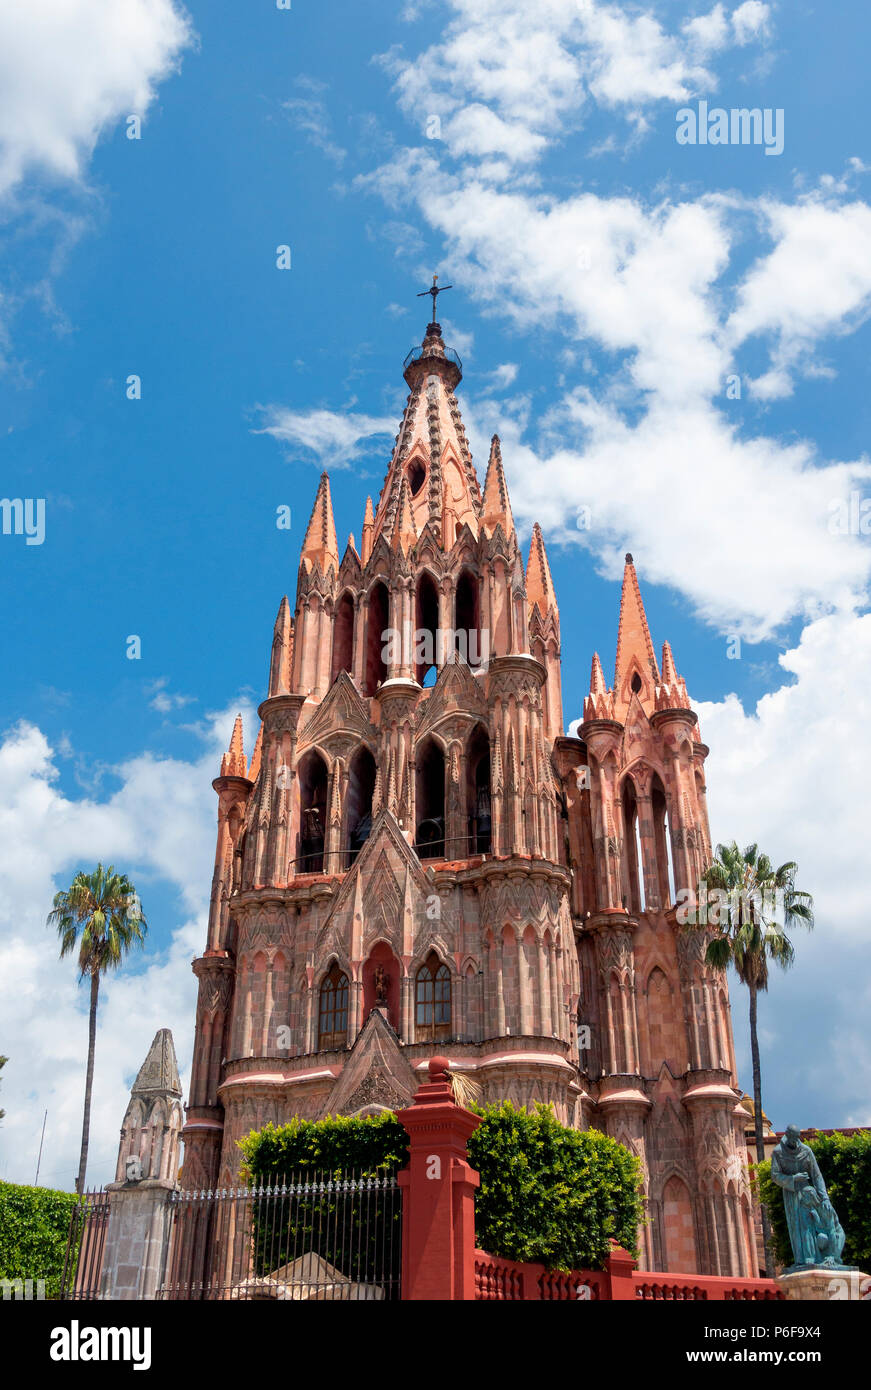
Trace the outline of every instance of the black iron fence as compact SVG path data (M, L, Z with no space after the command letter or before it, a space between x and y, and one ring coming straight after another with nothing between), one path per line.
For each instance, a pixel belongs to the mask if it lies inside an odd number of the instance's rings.
M172 1194L173 1218L167 1274L160 1296L167 1299L270 1300L383 1300L400 1298L401 1248L401 1195L394 1176L317 1175L275 1179L267 1184L213 1192L180 1192Z

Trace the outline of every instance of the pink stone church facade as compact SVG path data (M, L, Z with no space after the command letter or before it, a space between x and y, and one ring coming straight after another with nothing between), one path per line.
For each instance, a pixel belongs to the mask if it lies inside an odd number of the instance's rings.
M483 1101L548 1102L565 1124L603 1129L642 1157L650 1222L641 1231L642 1268L750 1277L756 1273L751 1208L726 978L706 966L704 932L687 932L676 923L675 896L694 889L710 855L704 767L707 751L667 642L657 659L630 555L624 572L613 686L608 687L597 655L577 737L563 732L559 612L541 531L535 526L524 567L497 437L480 487L455 396L462 368L432 323L423 344L406 358L407 403L377 507L367 502L359 551L352 536L339 555L328 477L322 476L302 549L294 609L283 599L274 630L268 689L250 762L238 719L217 779L218 833L207 946L193 966L199 985L192 1081L184 1131L184 1186L225 1187L238 1177L238 1137L266 1123L407 1106L435 1050L477 1086Z

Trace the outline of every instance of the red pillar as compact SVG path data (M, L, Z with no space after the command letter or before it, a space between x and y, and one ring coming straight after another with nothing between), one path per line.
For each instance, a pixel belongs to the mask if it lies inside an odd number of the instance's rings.
M635 1270L635 1261L631 1254L612 1241L611 1252L604 1265L609 1279L610 1296L612 1300L634 1300L636 1295L633 1277Z
M466 1160L466 1144L481 1118L454 1103L448 1077L449 1062L441 1057L429 1062L429 1083L419 1087L411 1106L397 1114L410 1137L410 1164L397 1177L403 1193L403 1245L402 1296L404 1300L470 1300L474 1298L474 1193L480 1180Z

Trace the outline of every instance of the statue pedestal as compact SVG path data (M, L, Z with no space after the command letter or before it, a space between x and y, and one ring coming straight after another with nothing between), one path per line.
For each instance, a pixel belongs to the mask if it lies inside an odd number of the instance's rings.
M860 1301L871 1294L871 1279L856 1268L843 1269L807 1266L807 1269L801 1269L786 1273L776 1278L778 1286L788 1300L825 1301Z

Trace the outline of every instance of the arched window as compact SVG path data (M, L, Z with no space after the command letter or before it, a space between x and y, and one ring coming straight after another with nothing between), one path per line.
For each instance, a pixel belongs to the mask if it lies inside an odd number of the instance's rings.
M409 487L412 497L416 497L424 483L426 475L425 467L422 461L419 457L415 457L408 466L407 471L407 476Z
M335 611L333 634L333 649L331 675L331 684L342 670L351 673L353 657L354 619L354 603L350 595L346 592L339 601Z
M438 666L440 654L437 644L439 625L439 601L437 588L431 575L425 571L421 574L417 589L415 610L416 611L414 641L415 677L419 684L433 684L432 680L426 681L427 674Z
M443 752L434 739L429 739L417 756L416 771L416 811L417 815L416 848L420 858L445 858L445 761Z
M323 981L320 990L318 1044L320 1050L334 1050L346 1046L348 1029L348 1003L349 987L347 975L339 969L338 964L334 962Z
M653 776L651 799L660 904L663 908L674 902L674 884L670 853L670 835L668 821L666 796L659 776Z
M479 587L477 578L465 569L461 574L456 588L454 647L459 654L473 670L480 666L482 658L479 609Z
M370 590L368 602L368 614L365 681L367 695L374 695L378 684L387 679L388 670L384 655L387 639L386 634L389 628L389 595L385 584L379 580Z
M372 825L372 804L376 775L375 760L367 747L360 746L350 765L346 806L347 868L353 863L370 834Z
M478 724L469 742L467 758L467 805L469 829L469 847L467 853L471 855L490 853L491 847L490 753L488 736L484 728Z
M644 911L643 880L643 862L637 802L634 784L630 776L624 782L623 799L625 834L624 849L629 891L628 909L635 914Z
M449 1037L451 1029L451 980L449 968L440 961L436 953L432 951L417 973L415 985L415 1038L418 1042L434 1040Z
M299 771L300 816L298 873L319 873L323 871L327 788L327 769L322 757L312 749L301 761Z

